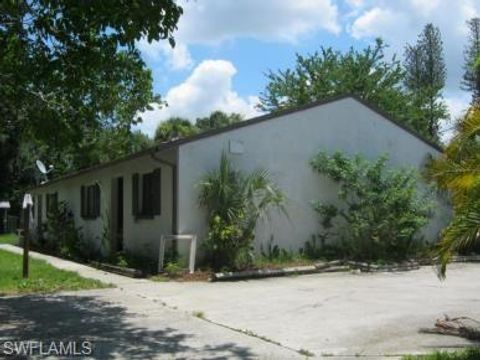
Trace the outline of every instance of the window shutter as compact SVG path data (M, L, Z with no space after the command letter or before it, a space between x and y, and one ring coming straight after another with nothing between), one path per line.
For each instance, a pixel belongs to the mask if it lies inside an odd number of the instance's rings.
M132 175L132 214L136 217L139 213L139 175L140 174L136 173Z
M95 208L94 216L96 217L100 216L100 186L97 184L95 184L94 191L94 197L95 201L94 202L95 205L94 210Z
M41 224L43 219L42 220L43 210L42 208L43 204L43 197L41 193L39 196L38 194L38 222L39 226Z
M94 187L90 185L88 186L87 187L87 198L86 205L87 203L86 209L87 207L86 214L89 219L90 218L94 215L95 207L94 200Z
M85 210L86 206L86 202L85 200L86 194L85 196L86 191L85 186L82 185L81 188L81 216L83 219L86 215L86 211Z
M152 180L152 194L153 210L153 214L156 215L160 215L161 213L161 169L159 168L155 170L154 169Z
M58 207L58 194L56 191L53 195L53 205L54 209L57 209Z

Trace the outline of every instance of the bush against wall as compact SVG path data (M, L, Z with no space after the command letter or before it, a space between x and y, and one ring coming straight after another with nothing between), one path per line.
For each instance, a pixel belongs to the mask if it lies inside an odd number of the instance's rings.
M92 243L83 239L80 229L75 227L74 217L66 202L59 202L56 206L52 206L47 213L47 222L43 224L44 229L41 233L44 235L39 240L39 245L49 252L55 253L63 257L85 261L90 260L94 260L100 257L99 250L94 248Z
M384 156L371 162L359 155L349 157L339 152L330 155L321 151L311 161L312 168L320 174L326 176L338 184L337 202L333 204L316 201L313 204L315 211L320 215L323 232L320 236L331 244L337 244L337 251L347 258L366 261L389 260L403 260L414 254L421 243L418 232L428 221L431 209L430 191L421 192L417 183L418 175L413 169L387 169L388 158Z
M199 201L200 205L206 208L208 219L208 233L204 243L210 263L215 270L226 268L228 269L246 267L252 258L253 244L257 222L262 218L273 208L283 210L284 196L282 192L271 179L266 170L257 170L247 174L233 169L231 162L224 151L221 156L219 167L208 173L200 184L200 190Z

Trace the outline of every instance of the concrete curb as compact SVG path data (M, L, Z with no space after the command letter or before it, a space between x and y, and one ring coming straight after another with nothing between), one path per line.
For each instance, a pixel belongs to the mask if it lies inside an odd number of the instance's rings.
M88 263L88 264L93 267L102 270L129 277L134 278L144 278L146 277L144 273L140 270L131 268L116 266L111 264L98 262L94 261L92 261Z
M214 273L209 281L213 282L220 281L234 281L252 279L298 275L322 273L341 272L356 270L363 272L393 272L417 270L421 268L417 262L412 261L400 264L384 265L377 265L359 262L338 260L328 262L319 262L309 266L290 267L278 269L266 269L252 270L233 272L226 272Z
M231 272L214 273L210 279L211 282L220 281L232 281L249 279L273 277L287 276L309 274L328 272L349 271L351 267L342 265L341 266L339 261L335 261L328 263L320 263L308 266L289 267L278 269L265 269Z

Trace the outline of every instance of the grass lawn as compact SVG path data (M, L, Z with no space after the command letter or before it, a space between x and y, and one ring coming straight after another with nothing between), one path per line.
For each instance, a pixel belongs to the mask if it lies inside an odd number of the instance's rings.
M431 354L423 355L412 355L404 356L401 360L476 360L480 359L480 348L472 348L468 349L451 352L436 352Z
M96 280L88 279L82 277L74 272L61 270L54 267L44 261L30 258L30 279L22 279L22 256L6 251L0 250L0 295L7 295L29 293L43 293L60 291L65 290L76 290L108 287L108 285Z
M17 235L12 233L8 234L1 234L0 237L0 244L8 244L17 245L18 239Z

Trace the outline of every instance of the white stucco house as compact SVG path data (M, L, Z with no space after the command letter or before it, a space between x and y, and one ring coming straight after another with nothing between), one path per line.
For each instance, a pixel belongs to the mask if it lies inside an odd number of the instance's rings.
M67 201L74 215L75 224L82 229L85 238L99 242L106 225L110 228L112 250L124 250L157 258L161 234L197 234L200 245L206 233L206 216L198 204L198 184L207 171L217 167L222 151L226 150L237 169L249 171L258 168L266 168L289 199L286 206L290 220L279 214L273 214L270 222L260 224L257 231L256 247L273 239L278 246L293 250L301 248L320 228L318 215L312 210L311 201L316 199L330 201L336 200L336 191L333 183L313 172L308 162L319 150L340 151L350 154L360 153L371 160L388 153L391 166L407 166L422 169L428 155L437 156L442 151L439 147L414 133L365 102L353 96L343 96L297 108L263 116L187 138L159 144L152 148L112 162L98 165L50 181L31 190L36 205L35 224L45 221L48 204L57 201ZM435 240L440 230L448 222L449 213L446 206L439 203L436 212L424 231L426 240Z

